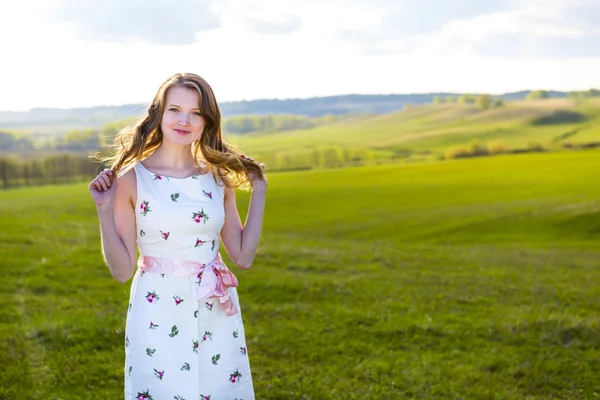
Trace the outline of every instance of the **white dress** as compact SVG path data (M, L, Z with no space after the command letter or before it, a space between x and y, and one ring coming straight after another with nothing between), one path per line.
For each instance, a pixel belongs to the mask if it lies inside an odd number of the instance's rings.
M140 255L137 269L132 281L125 333L125 400L254 400L254 393L243 324L236 288L238 282L222 263L219 253L219 234L224 222L224 188L221 181L217 183L212 173L184 178L168 177L153 173L138 162L134 167L137 180L137 202L136 207L137 239Z

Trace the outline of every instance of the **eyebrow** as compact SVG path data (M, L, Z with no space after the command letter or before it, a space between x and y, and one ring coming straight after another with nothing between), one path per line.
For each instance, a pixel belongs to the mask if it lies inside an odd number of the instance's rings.
M169 104L168 107L174 107L181 108L181 107L175 104ZM194 108L191 110L200 110L200 108Z

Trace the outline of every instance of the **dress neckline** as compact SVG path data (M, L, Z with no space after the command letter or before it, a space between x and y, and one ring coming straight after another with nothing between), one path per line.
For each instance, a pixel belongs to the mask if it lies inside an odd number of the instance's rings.
M197 174L191 175L187 177L175 177L157 173L145 167L141 161L137 162L141 167L143 169L149 173L154 175L156 177L162 177L170 179L181 180L193 179L197 179L204 176L209 175L210 171L205 172L207 173L201 174Z

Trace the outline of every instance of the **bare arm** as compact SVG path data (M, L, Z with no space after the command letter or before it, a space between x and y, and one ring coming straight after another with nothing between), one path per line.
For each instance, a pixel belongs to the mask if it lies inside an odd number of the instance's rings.
M101 175L107 172L101 173L90 185L90 190L95 201L100 225L102 251L107 265L113 277L121 282L127 282L133 275L136 258L136 227L134 209L133 205L135 201L132 197L136 183L135 172L131 170L118 178L110 187L107 177Z
M249 269L252 265L258 246L261 234L266 198L266 180L261 180L253 183L253 189L245 225L242 225L241 219L236 204L235 193L233 189L225 187L225 222L221 232L221 238L226 249L233 262L241 269Z

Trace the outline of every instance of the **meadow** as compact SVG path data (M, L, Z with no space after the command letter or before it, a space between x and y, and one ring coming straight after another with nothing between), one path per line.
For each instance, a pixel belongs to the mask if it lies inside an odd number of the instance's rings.
M229 141L276 168L291 166L295 167L336 164L336 161L328 160L327 149L337 149L339 164L355 159L363 164L398 159L408 162L418 162L443 158L449 149L468 146L477 142L480 146L499 145L506 151L527 150L533 147L549 150L600 142L600 101L596 98L583 101L559 98L530 101L511 101L498 108L480 109L472 104L427 104L408 107L388 114L359 116L344 119L310 129L287 131L268 134L260 133L228 136Z
M437 162L271 173L262 241L254 265L250 271L236 270L257 399L592 399L600 397L600 288L598 280L600 225L599 206L600 152L596 150L510 155ZM100 255L98 221L85 183L0 191L0 252L3 288L0 294L0 399L122 399L124 328L130 286L113 281ZM249 195L238 193L238 208L244 218Z

